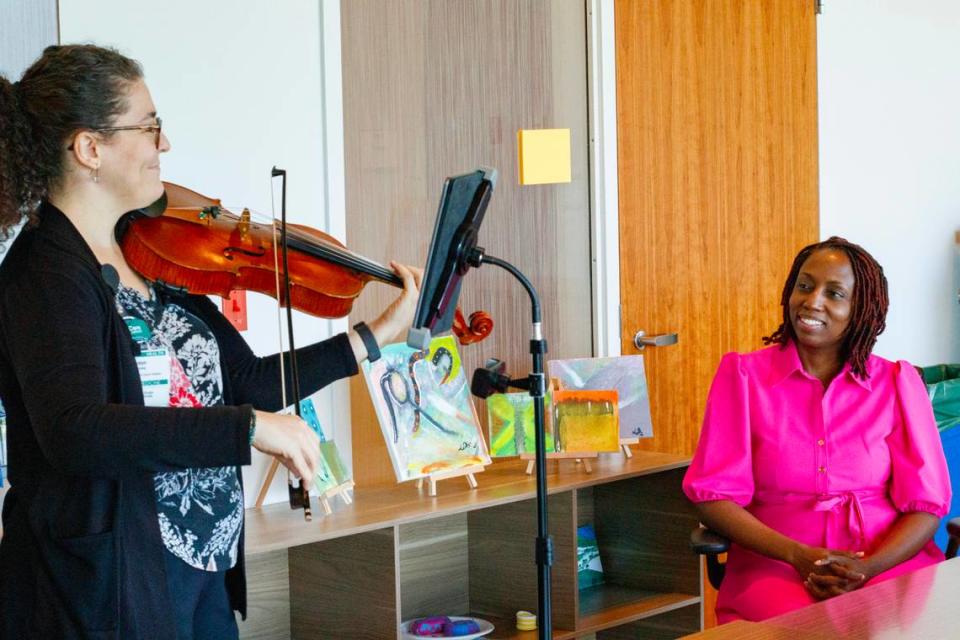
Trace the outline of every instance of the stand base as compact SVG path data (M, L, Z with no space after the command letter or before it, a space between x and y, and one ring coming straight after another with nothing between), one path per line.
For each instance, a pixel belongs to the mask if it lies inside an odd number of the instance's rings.
M471 489L476 489L478 485L474 474L485 471L485 465L476 465L457 469L436 472L418 479L417 484L418 490L422 490L424 480L428 480L428 495L434 498L437 494L437 482L453 478L461 477L465 477Z
M621 450L626 458L629 459L633 457L632 451L629 445L639 443L639 438L621 438L620 441Z
M588 474L592 473L592 467L589 460L599 458L599 452L556 452L554 453L546 453L546 460L557 460L572 459L578 464L582 462L585 470ZM530 454L524 453L519 456L521 460L527 460L526 475L532 475L535 469L536 461L535 454Z
M352 497L350 493L354 488L355 484L351 479L338 486L331 488L319 496L318 499L325 515L330 515L332 512L330 501L337 496L340 496L344 503L348 505L352 504Z

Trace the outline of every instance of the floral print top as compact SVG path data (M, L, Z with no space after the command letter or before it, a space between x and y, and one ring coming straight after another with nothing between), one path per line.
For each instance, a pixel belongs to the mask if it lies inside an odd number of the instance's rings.
M236 467L188 469L156 474L154 483L162 541L170 552L194 568L209 571L224 571L236 565L244 512L242 492ZM150 336L138 335L141 351L167 349L171 361L169 405L176 407L205 407L223 404L219 346L213 334L205 323L176 304L161 304L152 290L150 298L120 284L116 296L117 310L129 325L145 323Z

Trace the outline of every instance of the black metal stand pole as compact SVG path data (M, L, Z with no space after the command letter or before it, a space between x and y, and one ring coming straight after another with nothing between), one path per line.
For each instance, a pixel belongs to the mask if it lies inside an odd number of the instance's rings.
M551 568L553 560L553 544L548 529L545 436L544 398L546 389L543 358L548 348L542 334L541 307L538 295L532 284L518 269L508 262L483 254L483 249L474 249L468 260L473 267L486 263L496 265L508 271L524 286L530 297L532 308L532 338L530 342L533 370L528 380L530 393L534 404L535 430L538 534L535 554L538 567L538 639L543 640L552 640L551 579Z

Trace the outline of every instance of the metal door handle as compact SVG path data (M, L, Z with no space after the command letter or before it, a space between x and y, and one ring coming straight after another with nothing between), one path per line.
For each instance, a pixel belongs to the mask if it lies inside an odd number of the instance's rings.
M647 336L644 331L638 331L634 337L634 342L635 346L638 350L642 350L647 346L666 346L678 343L678 333L669 333L650 336Z

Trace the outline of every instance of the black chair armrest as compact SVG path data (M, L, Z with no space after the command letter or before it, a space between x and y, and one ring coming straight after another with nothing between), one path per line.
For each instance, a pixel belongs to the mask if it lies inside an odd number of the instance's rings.
M690 541L690 546L694 553L702 555L716 555L727 552L730 546L730 541L726 538L718 533L704 527L700 527L691 532ZM958 527L960 527L960 519L957 519Z
M945 554L948 559L955 557L957 555L958 547L960 544L960 517L951 519L947 523L946 528L949 538L947 549Z
M699 527L690 533L690 546L694 553L706 556L706 560L708 579L715 589L719 589L725 574L725 563L719 563L718 555L727 552L730 547L730 541L718 533L703 527Z
M960 537L960 517L956 517L948 520L946 528L949 535L954 536Z

